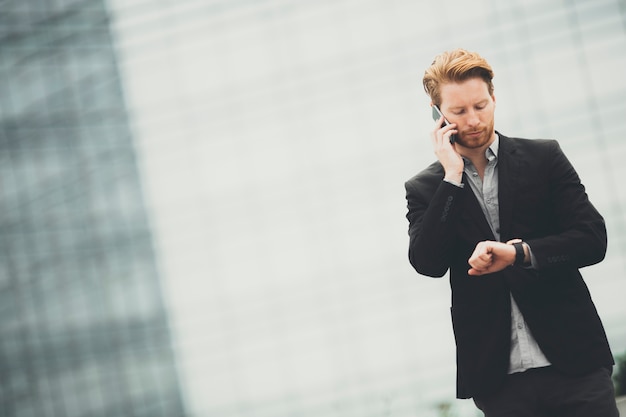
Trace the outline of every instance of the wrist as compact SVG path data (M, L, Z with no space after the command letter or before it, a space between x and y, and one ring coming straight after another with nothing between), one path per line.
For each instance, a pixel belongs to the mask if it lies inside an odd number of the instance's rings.
M511 243L515 250L515 256L514 261L512 265L519 266L525 266L530 264L530 255L528 245L524 242L520 240Z

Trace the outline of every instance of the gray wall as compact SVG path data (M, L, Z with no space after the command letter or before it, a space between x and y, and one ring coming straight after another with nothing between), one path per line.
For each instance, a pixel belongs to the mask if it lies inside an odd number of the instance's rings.
M625 263L626 259L625 188L621 186L626 148L626 22L623 0L547 0L417 2L410 0L325 0L310 2L271 0L194 1L110 0L104 8L100 2L1 2L0 94L2 210L0 310L6 318L0 328L2 352L0 389L7 415L85 413L88 405L106 415L269 416L438 416L452 401L451 412L459 417L478 415L470 401L454 401L454 344L449 321L449 287L446 281L419 277L408 265L403 181L435 159L427 136L433 125L420 77L437 52L459 46L480 52L494 65L497 103L496 128L506 135L557 138L579 172L593 202L606 217L610 242L606 261L583 271L616 354L626 351Z

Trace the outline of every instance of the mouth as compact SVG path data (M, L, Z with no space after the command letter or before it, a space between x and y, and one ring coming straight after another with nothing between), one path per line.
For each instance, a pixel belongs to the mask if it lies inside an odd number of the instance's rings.
M481 135L482 135L483 132L481 131L478 131L474 132L467 132L465 135L465 136L470 137L477 137Z

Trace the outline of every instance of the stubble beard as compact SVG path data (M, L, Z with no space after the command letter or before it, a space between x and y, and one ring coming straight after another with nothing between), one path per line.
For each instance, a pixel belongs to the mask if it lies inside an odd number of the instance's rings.
M474 136L468 137L469 135L464 132L459 133L457 141L460 145L468 149L478 149L485 146L486 144L490 142L493 137L495 132L493 122L490 125L480 130L481 134L478 136Z

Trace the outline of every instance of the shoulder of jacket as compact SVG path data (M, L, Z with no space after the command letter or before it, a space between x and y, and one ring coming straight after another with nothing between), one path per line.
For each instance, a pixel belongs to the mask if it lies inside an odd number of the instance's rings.
M510 152L515 152L516 150L533 152L540 152L543 154L555 151L560 151L560 146L557 140L553 139L533 138L508 137L500 134L500 147Z
M556 139L534 138L509 137L498 133L500 137L500 141L505 143L508 142L517 144L522 145L534 147L559 147L558 141Z
M440 180L443 178L444 172L443 167L439 161L435 161L427 167L406 181L406 183L418 183L423 181Z
M427 193L425 194L433 193L436 188L441 182L444 176L444 171L442 165L437 161L436 161L420 172L405 182L405 188L408 193Z

